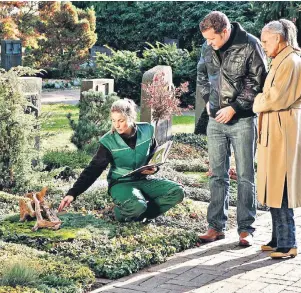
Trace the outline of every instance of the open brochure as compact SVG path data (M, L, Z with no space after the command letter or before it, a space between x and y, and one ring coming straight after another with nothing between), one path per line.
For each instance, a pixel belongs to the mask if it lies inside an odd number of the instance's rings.
M167 142L156 148L148 164L138 168L122 176L123 177L134 176L132 175L140 174L142 171L153 168L153 167L157 167L165 163L167 157L172 145L172 141L167 141Z

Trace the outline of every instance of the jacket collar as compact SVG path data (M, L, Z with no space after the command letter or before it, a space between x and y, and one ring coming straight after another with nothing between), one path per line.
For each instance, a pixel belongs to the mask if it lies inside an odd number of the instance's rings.
M235 34L233 39L232 46L246 44L247 40L247 33L238 22L231 22L232 27L233 26L232 30L233 29L235 30Z
M293 52L295 52L295 50L290 46L288 46L285 48L272 60L271 65L273 67L277 68L286 57Z

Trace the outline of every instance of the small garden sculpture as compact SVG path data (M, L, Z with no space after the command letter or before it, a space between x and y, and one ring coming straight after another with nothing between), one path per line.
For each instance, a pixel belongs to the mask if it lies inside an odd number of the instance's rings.
M34 192L25 194L24 199L19 200L20 214L20 220L21 222L32 219L36 218L37 220L36 224L32 229L32 231L36 231L40 228L46 228L56 230L60 228L61 222L57 216L55 211L50 208L49 204L45 201L45 197L47 189L47 187L43 187L41 191L36 193ZM48 220L44 220L45 217Z

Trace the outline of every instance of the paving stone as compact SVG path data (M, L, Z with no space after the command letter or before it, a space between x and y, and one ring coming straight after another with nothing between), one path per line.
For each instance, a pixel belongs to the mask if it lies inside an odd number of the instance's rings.
M275 278L267 278L264 276L265 277L261 277L260 281L264 282L265 283L274 284L279 285L290 286L295 283L292 281L283 280Z
M301 278L300 276L300 280L296 282L293 283L294 288L295 287L297 287L301 288Z
M297 287L292 287L294 286L290 287L289 287L282 291L280 292L283 293L281 292L292 293L292 292L297 293L297 292L300 293L301 292L301 288Z
M122 288L114 288L110 289L102 291L102 292L115 293L144 293L147 291L137 290L139 291L135 290L128 289Z
M166 283L161 285L157 288L162 289L160 288L165 289L167 289L173 292L186 292L194 289L194 287L190 286L184 286L176 284ZM157 291L158 290L154 291L157 292Z
M175 258L168 260L164 263L154 266L151 267L147 269L147 271L152 272L156 272L160 271L171 268L174 266L176 267L176 265L186 263L184 262L188 261L192 259L181 257L177 258Z
M255 292L258 292L268 286L269 284L258 281L252 281L252 282L245 284L245 286L237 291L235 292L238 293Z
M212 281L217 278L217 276L208 274L203 274L189 281L185 281L176 279L169 280L166 284L172 284L183 285L188 287L190 286L196 288L204 285Z
M270 272L271 274L282 275L282 276L294 270L294 264L281 264L281 266L278 266Z
M224 281L218 281L220 282L212 283L208 284L199 288L189 291L187 292L192 293L212 293L216 292L233 293L240 289L240 285L236 284L232 284L228 282Z
M269 284L269 285L260 291L263 293L276 293L280 292L285 289L285 285L279 285L273 284Z

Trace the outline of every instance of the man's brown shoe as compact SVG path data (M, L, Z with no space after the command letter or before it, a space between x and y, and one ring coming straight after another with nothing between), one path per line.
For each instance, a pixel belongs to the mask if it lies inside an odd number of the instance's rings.
M205 243L212 242L218 240L223 239L225 238L225 234L223 232L219 232L211 228L209 229L208 229L206 233L202 235L199 236L199 241Z
M251 233L247 232L241 232L239 235L239 246L246 247L252 246L253 242L253 235Z
M294 258L296 255L297 257L298 251L297 253L297 248L291 248L288 252L284 252L278 251L276 251L281 249L278 249L275 251L271 253L270 252L270 257L274 259L287 258L289 257Z

